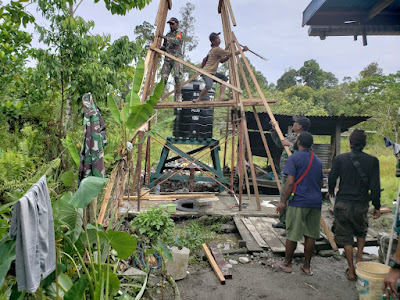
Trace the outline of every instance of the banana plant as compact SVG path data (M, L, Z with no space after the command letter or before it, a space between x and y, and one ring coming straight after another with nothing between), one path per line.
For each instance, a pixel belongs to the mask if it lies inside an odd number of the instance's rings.
M154 111L154 107L157 103L161 96L164 88L163 80L160 81L155 87L152 94L148 97L144 103L141 103L139 94L143 80L144 70L144 60L139 60L137 64L131 89L127 95L125 103L121 110L118 107L112 94L108 94L107 102L108 106L115 121L123 127L123 142L124 148L131 134L136 132L140 126L147 121L152 115ZM169 122L174 119L168 118L170 119L164 121L163 124Z

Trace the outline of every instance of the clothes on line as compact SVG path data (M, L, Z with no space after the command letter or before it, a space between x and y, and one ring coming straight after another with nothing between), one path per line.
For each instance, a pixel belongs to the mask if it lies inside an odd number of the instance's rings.
M392 141L386 137L384 137L385 145L386 147L393 146L395 156L396 155L400 152L400 145Z
M50 197L45 176L42 176L15 205L14 208L11 221L10 234L16 241L16 257L15 261L17 282L19 291L26 290L31 293L36 291L42 279L46 278L49 274L55 270L56 263L55 240L53 215Z

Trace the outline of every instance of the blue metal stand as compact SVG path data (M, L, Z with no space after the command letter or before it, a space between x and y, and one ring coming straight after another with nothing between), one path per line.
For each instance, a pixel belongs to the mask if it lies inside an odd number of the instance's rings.
M157 181L160 182L170 176L167 174L163 174L163 171L170 168L166 164L182 157L186 159L190 162L196 161L191 155L207 148L214 149L210 152L213 163L213 168L199 161L197 161L190 166L184 169L185 170L193 169L194 165L202 170L209 172L215 175L215 180L227 186L228 181L224 178L220 163L219 154L220 147L218 139L208 138L204 139L192 138L188 139L171 137L167 137L167 141L162 150L159 162L155 172L151 173L150 182L150 188L153 188L155 179L161 179ZM175 144L199 145L200 147L187 153L184 152L175 146ZM174 180L189 181L189 175L174 175L169 179ZM195 176L194 181L216 182L213 179L206 176ZM171 148L178 156L169 159L167 159ZM220 184L219 190L221 193L224 189Z

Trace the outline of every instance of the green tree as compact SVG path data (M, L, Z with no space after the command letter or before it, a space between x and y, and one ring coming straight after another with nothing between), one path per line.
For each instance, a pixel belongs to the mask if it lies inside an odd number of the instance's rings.
M196 8L196 7L193 3L187 2L184 7L180 8L181 19L179 24L179 28L181 31L183 36L182 53L184 58L186 58L187 53L191 51L197 47L198 43L198 39L195 33L195 29L194 25L196 21L196 19L193 14Z
M136 54L135 59L136 63L140 58L143 58L148 50L149 46L153 41L154 39L154 35L155 27L150 23L146 21L144 21L142 25L137 25L134 30L134 33L136 37L135 42L136 51L135 52Z
M379 67L377 62L372 62L360 72L360 75L361 79L362 79L375 76L379 76L383 75L383 70L380 68Z
M277 81L277 89L282 92L291 87L297 85L298 81L298 71L292 68L289 68Z
M298 70L298 74L300 77L302 83L316 90L324 86L333 86L338 84L338 80L332 73L323 71L320 67L316 60L312 59L311 60L305 61L303 66Z

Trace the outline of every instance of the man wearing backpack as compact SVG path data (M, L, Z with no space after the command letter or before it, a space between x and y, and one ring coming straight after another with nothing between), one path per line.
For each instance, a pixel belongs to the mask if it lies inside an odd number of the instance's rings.
M301 269L305 275L312 276L313 272L310 265L312 255L314 251L315 239L319 238L320 232L320 224L322 200L321 189L323 182L322 164L320 160L310 149L313 143L313 136L308 132L302 132L297 137L295 147L298 151L294 153L288 158L283 171L287 178L282 199L277 207L276 212L281 214L287 205L286 222L286 247L284 260L275 264L275 268L281 271L288 273L292 273L292 263L293 255L299 241L304 237L305 241L304 246L304 252L305 260Z
M373 218L380 218L380 186L379 163L377 158L363 152L366 142L366 136L363 130L356 129L351 134L349 138L351 151L348 153L340 154L334 158L329 176L329 193L332 197L336 196L334 211L334 220L333 231L335 235L335 240L338 245L343 246L348 264L348 268L345 273L347 279L353 281L357 280L353 259L353 247L354 235L357 239L357 244L356 263L363 260L363 252L368 226L368 216L369 200L374 205ZM340 178L339 189L335 195L335 189L338 177Z
M164 39L163 45L161 49L174 56L178 58L183 59L182 50L182 31L178 30L179 22L177 18L173 17L167 22L170 26L170 32L168 32L166 36L159 34L159 38L160 37ZM162 77L164 80L164 85L166 85L168 80L169 75L173 69L175 84L175 101L182 102L181 89L182 69L181 64L171 58L165 57L164 62L161 73Z
M230 51L225 50L219 47L221 41L219 35L221 33L214 33L214 32L210 34L209 39L211 43L211 49L208 54L203 60L202 65L203 70L208 72L220 79L224 81L228 81L228 77L220 73L217 73L219 63L223 63L227 61L232 55ZM206 84L205 88L201 91L198 98L192 101L195 102L200 101L207 93L212 87L214 80L208 76L202 75L203 78ZM225 85L221 84L220 88L219 99L220 101L230 100L227 98L223 99L223 95L226 87ZM248 49L245 45L241 51L247 51ZM240 53L238 50L235 54L236 55Z

